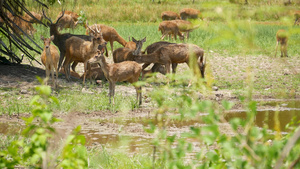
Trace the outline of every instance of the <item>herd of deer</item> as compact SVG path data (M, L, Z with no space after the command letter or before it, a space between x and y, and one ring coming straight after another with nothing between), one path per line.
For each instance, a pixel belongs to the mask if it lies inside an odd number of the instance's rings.
M44 10L42 15L31 12L32 16L26 15L23 18L11 16L17 26L26 31L30 36L34 30L31 24L38 20L39 22L44 18L49 21L47 24L50 28L50 38L44 38L42 35L41 38L44 43L44 49L41 56L42 63L45 65L47 80L51 71L52 82L56 88L59 69L65 74L68 81L71 75L76 77L82 78L84 84L86 78L92 78L107 79L109 83L109 100L111 104L111 97L113 97L113 105L114 101L115 86L116 82L127 81L134 84L136 91L137 101L142 104L141 88L135 85L142 73L142 79L146 74L154 72L159 72L163 74L170 73L170 68L172 64L172 72L176 73L176 68L179 63L186 63L189 65L190 60L196 60L202 79L204 77L206 62L203 49L193 44L173 43L162 41L157 42L150 45L142 52L142 46L146 39L138 40L132 37L132 41L127 41L120 36L114 28L101 24L96 24L89 27L88 22L85 23L86 35L78 35L67 33L60 33L59 30L66 28L73 28L77 25L79 16L75 13L70 11L62 11L58 16L55 23L45 15ZM188 19L194 19L199 17L202 19L200 11L190 8L180 10L180 14L170 11L163 12L161 15L162 21L159 25L159 30L162 33L161 40L166 36L175 36L179 35L180 39L184 39L183 31L188 39L190 32L198 27L193 25ZM281 56L287 56L287 43L288 37L285 30L279 30L276 35L277 42L276 49L279 43L281 44ZM104 54L108 57L108 52L106 48L106 42L110 42L111 49L114 63L108 64L105 59ZM81 77L76 73L75 68L79 62L84 63L84 72ZM300 10L295 13L296 19L294 25L300 24ZM113 41L120 43L124 47L113 50ZM154 64L150 70L144 70L152 63ZM144 63L142 67L139 63ZM72 67L72 72L69 68ZM50 43L53 42L55 46ZM22 21L27 20L27 22Z
M133 37L127 41L120 36L114 28L101 24L96 24L89 27L88 22L85 23L86 31L86 35L78 35L67 33L60 33L59 30L68 27L60 21L64 18L72 18L76 26L78 16L69 11L65 11L61 12L54 23L43 11L43 16L48 22L47 24L50 28L50 38L41 37L44 43L44 49L41 56L42 63L46 66L46 77L49 78L51 71L52 81L55 88L59 70L64 72L68 81L72 74L83 79L83 84L87 78L95 75L103 80L103 75L109 83L109 101L114 103L115 86L116 82L126 81L134 84L136 91L137 103L142 104L142 94L141 87L135 85L142 73L142 79L146 74L154 72L159 72L163 74L170 73L171 64L173 72L175 74L178 63L185 63L189 64L190 58L194 56L203 79L205 70L205 61L203 49L193 44L182 44L172 43L164 41L160 41L150 45L142 52L143 43L146 41L146 37L138 41ZM108 57L108 52L106 48L107 42L110 42L111 49L114 63L108 64L105 59L104 54ZM75 68L79 62L84 63L84 72L81 77L77 74ZM123 47L113 50L113 41L120 43ZM155 65L149 70L145 70L152 62ZM193 29L186 29L187 32ZM187 17L185 13L184 15L185 19ZM179 20L183 22L189 21ZM168 32L168 29L163 30ZM52 46L51 42L55 43ZM141 63L144 63L142 67ZM70 69L72 66L72 72Z

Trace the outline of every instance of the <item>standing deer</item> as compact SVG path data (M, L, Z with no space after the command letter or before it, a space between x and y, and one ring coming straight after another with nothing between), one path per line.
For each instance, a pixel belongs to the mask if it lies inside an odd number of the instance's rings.
M294 13L295 19L294 26L297 25L299 25L300 23L300 11L295 11Z
M133 61L126 61L119 63L108 64L105 59L103 53L99 52L98 51L98 55L93 58L89 60L90 63L97 62L101 65L101 68L106 78L109 82L109 103L111 103L111 97L113 97L113 105L115 104L114 100L115 90L115 86L116 82L128 81L129 82L134 85L134 86L136 90L136 96L137 102L138 102L140 106L142 102L142 89L134 84L133 83L137 82L139 78L140 74L142 70L141 65Z
M60 28L60 32L63 28L69 28L74 29L77 25L78 21L75 21L71 15L65 14L64 16L60 18L61 17L57 17L61 20L58 21L58 27Z
M180 32L178 27L177 24L170 21L164 21L159 24L159 27L158 31L161 31L162 34L161 39L162 41L166 35L172 35L172 40L174 35L175 36L175 40L177 40L177 35L179 35L179 38L182 40L184 40L184 37L182 33Z
M193 19L201 18L202 20L201 12L199 10L191 8L185 8L180 11L180 16L182 20Z
M45 38L42 36L41 35L41 39L44 43L44 47L43 51L41 55L41 60L45 67L46 71L46 79L48 80L50 75L50 71L51 71L52 81L55 89L56 87L56 83L58 76L58 69L57 69L59 57L58 49L53 45L51 43L52 40L53 42L54 36L53 34L50 38ZM54 70L56 74L56 80L54 77ZM46 80L46 84L47 86L47 82Z
M75 62L80 62L84 63L84 69L83 84L85 83L85 79L87 71L87 63L89 59L96 55L98 48L99 45L107 44L106 43L103 39L101 33L97 33L95 37L93 37L92 41L86 41L78 37L74 36L66 40L66 58L64 62L63 66L66 72L67 80L71 79L70 78L70 63Z
M190 67L190 60L192 59L196 61L197 61L198 67L200 71L202 78L204 78L205 69L206 63L204 56L204 52L201 48L196 45L190 44L171 44L158 48L154 53L148 54L144 54L135 57L135 61L139 63L157 63L162 64L166 66L166 73L170 73L170 67L172 63L172 67L173 73L176 73L176 68L178 63L187 63Z
M113 57L114 63L117 63L125 61L134 61L134 56L137 55L141 54L141 51L143 43L146 41L146 36L144 39L140 40L136 40L132 37L133 42L136 44L136 49L134 50L129 48L123 47L125 48L120 48L116 49L113 53Z
M281 57L285 56L288 57L287 52L287 48L288 34L285 30L281 29L277 31L276 36L277 44L276 42L275 57L276 57L278 45L280 42L281 48L280 47L281 52Z
M64 59L66 51L66 40L70 38L71 37L75 36L80 38L86 41L92 41L92 37L91 36L83 35L78 35L67 33L62 33L64 34L59 33L58 28L59 24L58 23L60 19L64 16L64 11L63 11L61 16L59 17L55 23L52 22L50 18L48 18L45 14L43 9L43 16L49 21L47 24L50 28L50 33L51 37L53 34L55 37L53 41L53 42L59 49L60 53L60 57L58 66L58 70L59 70ZM72 67L73 69L73 66Z
M173 20L170 22L174 22L178 27L180 32L185 32L186 34L186 38L189 39L189 33L198 28L201 25L198 25L194 26L190 21L182 20Z
M72 16L72 17L75 22L78 21L79 15L76 13L71 11L67 11L67 9L64 13L64 14ZM62 15L62 12L60 12L57 18L60 18L58 17Z
M116 41L122 45L123 46L125 46L127 42L126 41L126 40L121 37L114 28L110 27L106 25L100 24L95 24L89 27L92 29L89 29L88 27L88 23L87 21L85 26L86 28L86 32L87 36L88 34L90 35L94 32L90 31L92 30L96 31L97 29L101 29L102 35L105 41L110 42L111 50L112 54L113 52L113 42ZM106 56L108 56L108 52L106 52Z
M161 13L161 17L163 21L166 20L173 20L180 19L180 17L176 12L170 11L165 11Z

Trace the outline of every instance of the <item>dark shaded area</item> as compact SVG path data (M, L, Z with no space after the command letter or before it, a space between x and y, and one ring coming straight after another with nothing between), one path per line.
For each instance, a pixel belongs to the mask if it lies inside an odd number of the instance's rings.
M26 7L25 0L0 0L0 32L1 36L0 41L0 53L1 57L0 60L0 64L9 64L6 62L21 64L23 57L17 56L14 50L17 48L19 50L23 53L25 57L27 57L31 60L37 61L39 63L28 51L29 50L33 51L40 54L39 50L33 48L36 47L42 50L42 48L23 30L13 22L12 17L17 17L26 22L30 22L21 17L25 12L39 23L45 25L31 14ZM45 4L37 0L32 2L37 4L43 7L48 8ZM24 38L28 39L32 42L34 46L31 45L26 42ZM12 28L15 27L21 32L22 36L17 31ZM9 56L9 60L4 59L3 55ZM9 42L3 40L2 38L7 38Z

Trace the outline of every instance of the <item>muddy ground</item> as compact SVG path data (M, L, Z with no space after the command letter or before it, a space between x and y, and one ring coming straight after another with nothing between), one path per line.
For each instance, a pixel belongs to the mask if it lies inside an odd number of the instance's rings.
M265 95L261 91L276 90L276 88L287 88L291 95L288 99L298 100L298 104L300 99L299 82L295 82L298 87L291 85L294 78L299 77L300 67L300 61L299 57L279 58L275 58L267 56L233 56L227 57L210 51L207 60L208 64L207 73L211 73L214 79L218 82L216 86L218 90L211 93L207 98L218 102L224 99L232 101L236 103L232 111L240 111L244 107L239 103L237 93L234 89L227 88L228 84L243 80L245 82L251 71L254 78L255 83L260 83L259 92L254 91L253 99L262 100L278 100L277 96L271 95ZM69 129L74 129L77 125L81 125L83 131L92 131L102 135L115 135L138 136L144 138L149 138L153 136L143 131L143 125L145 125L145 119L150 119L154 117L153 109L144 104L141 108L136 109L127 113L120 112L100 111L94 112L87 114L80 112L56 113L55 116L64 120L56 124L57 128L62 129L62 136L68 133ZM24 65L0 65L0 87L10 87L19 88L21 94L31 88L39 84L35 76L45 77L45 72L43 66L39 65L35 62L31 65L25 61ZM169 123L168 128L170 134L181 133L189 130L189 125L202 125L201 123L191 121L186 123ZM20 118L24 116L29 116L29 114L25 114L9 116L4 112L0 117L0 123L15 124L14 122L23 125L24 123ZM126 94L135 94L134 88L120 85L116 87L116 92L132 90ZM62 76L58 83L68 86L72 86L75 82L79 85L83 82L80 80L68 82ZM220 124L222 132L230 134L231 132L228 122ZM185 64L178 65L179 73L188 68ZM274 107L266 105L259 105L258 109L274 109ZM78 73L82 73L82 64L77 69ZM145 90L151 90L151 85L149 85ZM158 78L163 78L163 75L158 75ZM91 141L94 145L98 142ZM203 115L199 112L199 116ZM278 82L280 78L280 84Z

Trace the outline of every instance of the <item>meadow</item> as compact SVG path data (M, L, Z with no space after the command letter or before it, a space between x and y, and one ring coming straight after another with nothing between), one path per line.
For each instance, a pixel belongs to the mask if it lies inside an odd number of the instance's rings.
M132 137L137 135L146 140L151 139L150 152L141 150L130 152L121 148L130 146L130 139L120 140L117 147L111 148L110 143L104 144L87 140L87 156L89 160L89 168L181 168L190 167L209 168L221 168L243 166L247 168L256 167L256 168L273 166L285 144L296 128L291 127L291 134L282 134L279 128L272 129L276 134L269 133L269 125L259 128L255 124L255 116L259 110L266 109L280 113L280 110L285 108L281 102L270 108L267 103L271 100L278 100L299 103L300 69L300 53L299 49L300 39L300 26L293 26L294 20L293 11L299 10L300 4L295 3L288 6L282 5L284 1L279 0L275 2L250 0L248 5L244 5L242 0L231 3L226 0L196 0L194 4L189 0L146 0L130 0L126 1L114 0L92 0L88 1L74 0L66 0L61 5L56 2L46 10L47 15L54 21L61 9L72 10L80 14L83 22L88 21L90 25L97 23L105 24L115 28L119 34L126 40L130 37L137 39L148 38L143 46L143 50L149 45L160 40L161 34L158 30L158 25L161 21L160 12L169 10L177 12L182 8L191 7L199 9L202 13L204 20L197 20L194 24L200 24L199 28L190 33L190 39L183 42L197 45L204 49L207 62L205 83L200 79L195 78L186 65L179 63L178 74L165 76L158 74L146 80L139 82L143 89L143 103L140 107L136 105L134 88L130 84L118 82L116 92L116 102L114 106L108 104L108 84L104 82L100 85L90 82L83 86L81 79L68 82L60 75L59 83L61 88L57 90L53 89L51 95L58 100L45 103L54 116L65 120L53 126L67 130L77 125L81 125L83 132L94 130L103 135L107 134ZM0 105L0 118L4 121L0 125L11 123L10 128L16 123L26 125L18 120L19 117L28 117L35 108L36 104L30 105L35 95L42 94L34 89L41 84L33 75L27 74L22 77L14 79L2 74L3 79L8 79L9 83L1 82L0 91L1 98ZM284 29L289 31L288 52L289 57L280 59L280 51L275 56L276 32L280 29ZM41 25L35 25L36 31L34 38L38 45L43 46L40 36L49 37L49 29ZM223 116L230 111L247 111L247 119L224 120ZM0 136L6 142L0 146L2 150L19 137L12 134L5 134ZM286 165L296 161L298 156L299 145L297 143L289 155ZM79 24L74 30L65 30L61 31L77 34L85 34L85 28ZM42 10L34 3L28 3L29 10ZM191 88L187 88L187 81L192 78L194 83ZM45 69L34 60L31 65L38 68ZM40 55L30 51L36 60L40 61ZM169 86L166 82L167 77L175 80ZM114 41L114 50L122 46ZM272 140L274 144L267 145L268 140ZM297 126L297 121L289 125ZM111 52L108 61L112 62ZM30 64L25 58L24 64ZM237 151L235 145L241 145ZM268 155L269 159L261 160ZM179 39L175 43L183 43ZM296 117L300 110L296 109ZM109 52L111 45L107 45ZM66 138L60 134L59 138ZM239 159L242 155L246 159ZM186 124L191 121L193 125ZM55 150L50 151L55 154Z

